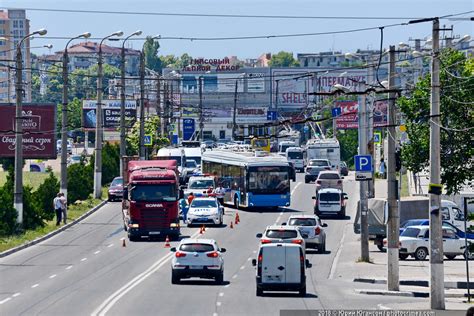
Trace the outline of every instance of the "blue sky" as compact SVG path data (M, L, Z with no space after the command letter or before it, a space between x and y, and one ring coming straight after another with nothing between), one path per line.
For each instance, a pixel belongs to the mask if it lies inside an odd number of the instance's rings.
M440 16L474 10L474 0L328 0L324 1L314 0L175 0L171 1L153 0L21 0L0 0L0 7L73 9L148 12L279 15L332 16L378 16L401 17L423 17ZM127 35L139 29L146 35L194 37L243 36L286 34L321 32L380 26L388 24L406 22L406 20L362 20L266 19L231 19L203 17L173 17L165 16L90 14L27 11L27 15L31 22L31 31L44 27L48 29L48 36L63 36L72 37L86 31L92 32L93 37L102 37L120 29ZM255 58L266 52L275 53L282 50L297 53L307 53L332 50L347 52L368 48L377 49L380 44L380 32L376 30L357 33L291 38L207 42L174 40L161 40L161 55L172 54L178 55L188 53L195 57L216 58L235 55L242 59L247 58ZM414 38L424 38L431 34L431 23L424 23L415 25L386 28L384 32L384 47L408 41L409 37ZM454 33L462 36L466 34L473 35L473 22L441 20L441 24L454 25ZM64 40L45 39L35 38L32 47L50 43L54 45L53 51L62 50L65 44ZM130 44L135 48L141 48L143 42L135 41ZM47 49L36 49L37 54L48 53ZM472 12L464 17L474 16Z

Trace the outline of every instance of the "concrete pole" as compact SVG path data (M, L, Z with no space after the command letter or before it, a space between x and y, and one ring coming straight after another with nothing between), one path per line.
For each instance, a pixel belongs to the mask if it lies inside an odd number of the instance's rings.
M60 190L64 195L67 199L67 127L68 105L68 54L67 49L68 43L65 48L63 56L63 70L62 74L63 80L63 89L62 112L62 117L61 140L60 178Z
M144 105L144 87L145 65L145 55L143 49L140 56L140 114L139 145L139 154L140 160L144 160L145 158L144 133L144 122L145 118Z
M440 310L445 310L443 250L442 223L440 195L430 194L429 204L430 208L430 277L430 305L431 309ZM431 83L430 140L430 184L441 184L440 173L440 130L439 126L440 102L439 43L439 19L433 20L432 43Z
M123 158L126 154L126 149L125 116L125 103L126 95L125 97L126 92L125 71L125 49L124 44L125 46L125 39L122 44L121 55L121 91L120 96L121 100L120 111L120 175L122 175L124 169L122 156Z
M16 102L15 125L15 151L14 174L14 207L17 212L17 223L21 226L23 223L23 152L23 148L22 144L23 142L22 119L22 100L23 96L22 81L22 55L21 48L22 40L17 44L16 59Z
M202 81L203 77L201 76L199 76L199 124L200 136L199 138L202 143L203 139L203 129L204 125L203 120L203 96L203 92Z
M102 48L102 44L105 38L100 42L99 49L98 69L97 88L97 104L96 111L95 150L94 180L94 194L93 194L96 199L100 199L102 194L101 190L102 168L102 152L103 130L102 107L102 83L103 71Z
M161 85L160 76L158 73L157 78L157 113L160 112L160 127L161 137L163 137L164 133L165 122L164 121L164 103L162 106L161 101Z
M361 225L361 260L365 262L369 262L369 245L368 222L368 180L359 181L360 191L360 203ZM359 124L358 128L359 136L359 155L367 155L367 136L368 128L366 98L366 94L362 94L360 100L358 110Z
M234 100L233 115L232 134L232 140L234 140L235 142L236 134L236 120L237 106L238 80L236 80L235 83Z
M387 286L389 291L399 291L399 236L400 216L397 204L397 194L396 165L395 160L396 132L395 123L396 125L395 114L395 100L396 94L392 92L389 94L388 121L388 151L386 156L387 164L387 180L388 184L387 197L388 209L387 234L388 245L387 258ZM390 57L389 74L389 89L394 89L395 83L395 46L390 46L389 57Z

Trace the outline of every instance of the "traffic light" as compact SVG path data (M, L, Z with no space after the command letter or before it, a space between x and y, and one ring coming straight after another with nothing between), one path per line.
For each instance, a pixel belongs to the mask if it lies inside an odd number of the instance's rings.
M397 148L395 154L395 162L396 168L395 168L398 173L401 169L402 164L401 159L401 149L399 148Z

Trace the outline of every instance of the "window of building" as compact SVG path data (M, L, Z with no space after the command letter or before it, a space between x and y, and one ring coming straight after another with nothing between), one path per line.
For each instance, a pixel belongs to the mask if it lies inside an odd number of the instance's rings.
M24 21L22 20L17 21L19 22L19 27L22 28L24 27Z
M13 20L13 28L18 28L19 26L17 25L19 25L18 21L19 22L18 20Z

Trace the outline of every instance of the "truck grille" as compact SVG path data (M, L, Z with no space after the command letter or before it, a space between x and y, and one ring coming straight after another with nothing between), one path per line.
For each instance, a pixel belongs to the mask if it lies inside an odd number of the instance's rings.
M142 211L141 213L141 217L143 221L142 225L146 228L152 228L161 227L165 228L169 227L169 222L168 215L167 211L161 210L148 210L146 211Z

